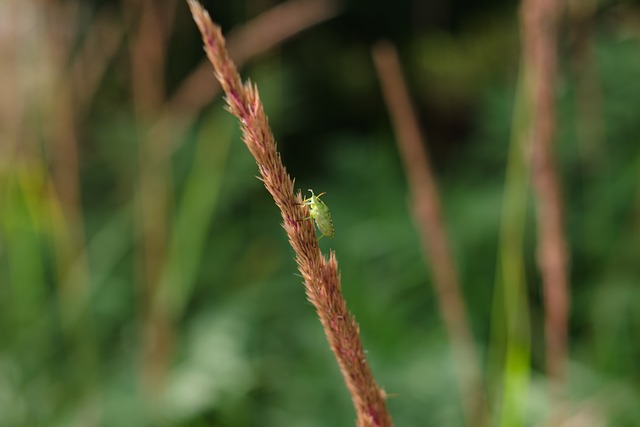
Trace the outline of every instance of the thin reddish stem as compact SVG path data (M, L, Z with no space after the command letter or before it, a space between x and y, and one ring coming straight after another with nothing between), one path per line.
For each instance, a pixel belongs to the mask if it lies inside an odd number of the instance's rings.
M558 176L553 157L553 141L555 133L555 101L557 22L559 18L560 4L559 0L523 0L521 11L524 64L529 80L533 108L532 137L532 177L537 204L538 242L538 262L542 277L545 307L546 359L548 378L561 390L566 374L569 297L568 272L568 253L563 222L562 207L563 203Z
M411 102L395 47L390 42L381 42L374 47L373 56L385 100L393 124L411 195L415 220L420 236L426 260L431 265L438 303L451 344L462 395L465 418L468 426L482 425L486 419L486 409L479 361L467 315L455 265L442 215L439 192L425 144L425 137L420 128L415 110Z
M335 255L332 251L327 259L320 251L312 222L304 219L309 217L308 207L303 205L300 193L294 194L294 184L282 162L256 87L250 84L243 85L234 63L230 60L220 28L212 22L209 15L196 0L188 0L193 17L202 35L206 52L225 94L229 110L240 120L244 141L257 163L263 182L282 214L283 227L294 250L299 270L303 278L307 298L314 305L353 400L357 415L357 427L387 427L393 425L386 407L385 394L376 382L366 358L359 334L359 327L348 309L341 291L340 277Z

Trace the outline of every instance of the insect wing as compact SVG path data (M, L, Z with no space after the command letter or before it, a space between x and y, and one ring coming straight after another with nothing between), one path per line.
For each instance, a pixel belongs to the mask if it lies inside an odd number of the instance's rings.
M315 213L314 217L316 224L323 235L333 238L335 232L330 213L329 209L324 202L316 198L315 200L314 209Z

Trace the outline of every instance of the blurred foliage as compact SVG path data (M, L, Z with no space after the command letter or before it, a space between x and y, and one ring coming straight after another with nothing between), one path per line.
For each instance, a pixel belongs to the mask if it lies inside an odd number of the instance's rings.
M172 110L161 133L152 133L153 118L143 115L135 85L154 85L169 98L202 58L199 37L183 1L156 1L158 25L168 32L163 66L136 81L132 54L151 1L6 0L0 3L0 224L0 426L351 426L354 416L350 400L313 309L305 297L277 210L256 176L257 169L219 95L193 118ZM451 353L408 203L407 185L370 56L371 43L385 36L397 42L431 153L473 329L485 359L487 383L499 383L501 373L492 369L492 315L498 272L503 201L519 59L516 5L497 1L404 2L340 2L338 16L300 33L251 61L241 72L257 83L287 168L301 190L325 191L336 229L335 239L322 239L320 247L337 251L345 296L358 321L375 375L390 396L389 407L397 426L455 426L464 424ZM640 89L640 8L630 1L595 0L583 8L573 1L563 20L558 97L557 161L561 172L571 253L572 301L568 405L585 426L633 426L640 417L640 288L640 204L639 181ZM525 394L525 425L536 425L548 410L544 372L543 308L535 254L535 231L529 199L522 247L532 351ZM203 2L228 32L277 4L266 0ZM105 62L93 94L82 103L78 84L92 72L73 74L74 65L95 28L106 29L96 48L88 49L90 65ZM144 206L154 191L161 195L157 204ZM170 151L167 159L147 153ZM140 184L147 172L151 187ZM144 258L155 248L158 259Z

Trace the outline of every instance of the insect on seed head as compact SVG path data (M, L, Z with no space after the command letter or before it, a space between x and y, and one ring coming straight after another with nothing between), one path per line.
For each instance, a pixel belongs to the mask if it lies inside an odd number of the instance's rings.
M328 236L333 239L334 233L334 229L329 209L325 203L319 198L326 193L323 192L316 196L313 191L314 190L308 189L311 193L311 197L304 199L302 204L309 206L309 219L315 220L316 225L322 233L321 237Z

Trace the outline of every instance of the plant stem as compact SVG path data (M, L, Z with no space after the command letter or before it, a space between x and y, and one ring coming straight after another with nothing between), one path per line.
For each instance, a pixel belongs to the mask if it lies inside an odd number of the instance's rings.
M315 307L332 350L339 365L356 409L358 427L387 427L393 425L386 407L385 394L376 382L366 358L359 334L359 328L354 318L348 310L342 293L336 256L332 251L328 259L320 252L313 223L304 219L309 217L309 208L303 205L300 193L294 194L294 184L283 165L256 87L249 83L243 85L234 63L230 60L220 28L212 22L210 16L196 0L188 0L193 17L203 37L205 51L214 68L215 74L225 92L229 110L240 120L244 141L255 159L265 186L274 199L283 217L283 227L295 252L299 270L303 278L307 298Z
M568 253L564 230L562 212L562 197L559 186L559 181L553 157L553 142L555 131L555 96L557 24L560 10L560 2L556 0L523 0L521 7L523 58L525 69L529 77L532 111L531 139L532 143L532 180L537 203L538 245L538 262L542 277L545 308L546 359L547 373L549 379L558 391L562 389L566 373L568 316Z
M389 42L380 42L373 48L373 57L387 107L391 117L411 194L413 212L420 236L427 263L432 266L434 284L439 305L451 346L463 402L464 415L468 426L477 426L485 424L487 415L479 360L461 291L453 257L449 245L449 241L442 217L440 198L436 181L431 166L428 152L424 143L425 138L420 128L417 116L410 99L395 46Z

